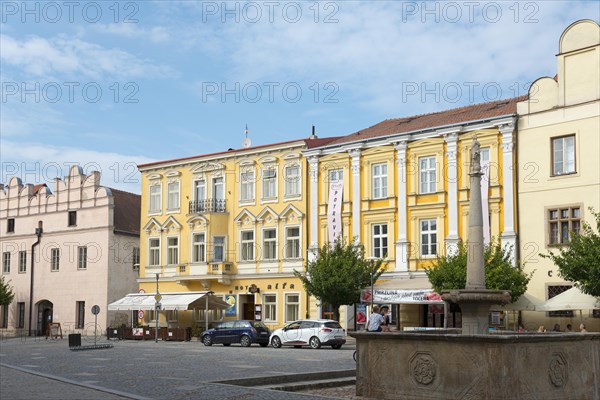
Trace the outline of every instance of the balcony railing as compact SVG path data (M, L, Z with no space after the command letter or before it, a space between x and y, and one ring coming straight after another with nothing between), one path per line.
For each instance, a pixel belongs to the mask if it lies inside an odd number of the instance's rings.
M216 212L222 213L226 212L226 199L205 199L203 200L197 200L189 202L189 214L195 213Z
M208 273L214 275L220 275L235 274L235 266L231 262L223 261L212 261L209 266Z

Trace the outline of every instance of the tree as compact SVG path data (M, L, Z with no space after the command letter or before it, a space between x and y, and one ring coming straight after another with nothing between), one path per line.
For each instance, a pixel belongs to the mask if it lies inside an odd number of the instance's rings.
M514 267L511 262L509 249L503 248L499 241L495 241L485 246L484 253L486 288L493 290L506 290L510 292L512 302L516 301L525 291L533 273L528 274L524 273L520 266ZM466 277L468 252L467 245L463 242L459 242L457 254L438 256L432 267L426 268L426 273L435 291L439 293L446 290L464 289L466 285Z
M339 321L339 306L344 305L350 305L359 301L361 290L371 285L371 274L374 283L384 271L385 263L382 259L375 260L371 267L371 261L365 258L364 246L355 240L348 244L344 239L339 239L331 247L328 243L322 247L318 256L315 260L306 263L306 274L295 270L294 275L299 278L308 294L333 307L334 319Z
M12 287L9 285L10 281L6 282L4 276L0 276L0 305L4 306L10 305L14 298L14 292L12 291Z
M590 210L595 219L596 225L596 233L588 222L583 222L583 226L582 233L575 232L571 232L570 242L567 247L558 249L558 254L550 251L546 254L539 255L552 260L559 270L559 276L565 280L573 282L585 293L595 297L600 297L600 212L596 213L591 207Z

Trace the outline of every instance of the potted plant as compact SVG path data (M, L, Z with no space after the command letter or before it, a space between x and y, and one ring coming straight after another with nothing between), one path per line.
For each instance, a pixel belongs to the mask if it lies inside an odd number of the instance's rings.
M192 340L197 341L201 340L200 339L201 331L202 333L200 326L197 321L193 321L191 327L191 332Z

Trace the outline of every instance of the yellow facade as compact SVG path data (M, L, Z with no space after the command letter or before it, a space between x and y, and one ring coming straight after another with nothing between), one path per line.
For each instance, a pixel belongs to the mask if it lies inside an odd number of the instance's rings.
M139 287L147 293L156 292L156 273L160 293L211 291L230 302L233 294L236 306L227 317L220 312L210 312L209 321L225 319L254 319L257 306L261 309L261 320L271 328L281 327L285 322L307 317L307 297L300 280L293 276L294 270L303 271L306 254L307 210L306 161L301 152L307 145L308 139L169 161L140 165L142 180L141 246ZM194 319L204 324L204 312L181 311L177 313L161 312L160 322L176 326L190 326ZM153 318L152 313L147 313L146 324Z

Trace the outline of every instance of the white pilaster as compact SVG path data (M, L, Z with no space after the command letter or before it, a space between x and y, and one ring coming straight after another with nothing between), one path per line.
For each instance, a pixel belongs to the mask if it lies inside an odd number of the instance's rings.
M457 154L457 150L458 132L449 132L443 135L447 146L446 158L447 156L447 166L448 164L446 179L448 183L448 233L446 239L446 255L457 254L459 238L458 225L458 177Z
M408 245L407 228L408 224L407 201L407 182L406 159L406 152L408 141L405 140L394 144L394 146L397 152L396 156L397 172L397 183L398 191L397 196L398 200L397 219L398 228L396 246L396 271L401 272L408 272Z
M514 180L513 176L514 170L513 154L514 142L514 122L499 126L499 129L502 135L503 169L502 173L503 177L503 190L504 196L503 200L504 206L504 230L501 234L502 247L512 246L512 251L511 262L516 266L516 260L514 256L516 251L516 235L514 227L515 214L514 207Z
M361 149L354 149L348 151L351 157L352 188L352 229L351 238L357 237L359 241L362 241L361 232L361 196L360 192L361 182L361 168L360 161Z
M309 195L310 199L309 210L309 244L307 257L309 262L315 260L317 256L319 247L318 240L319 213L318 206L318 156L311 156L308 158L309 166L309 174L310 178L309 183Z

